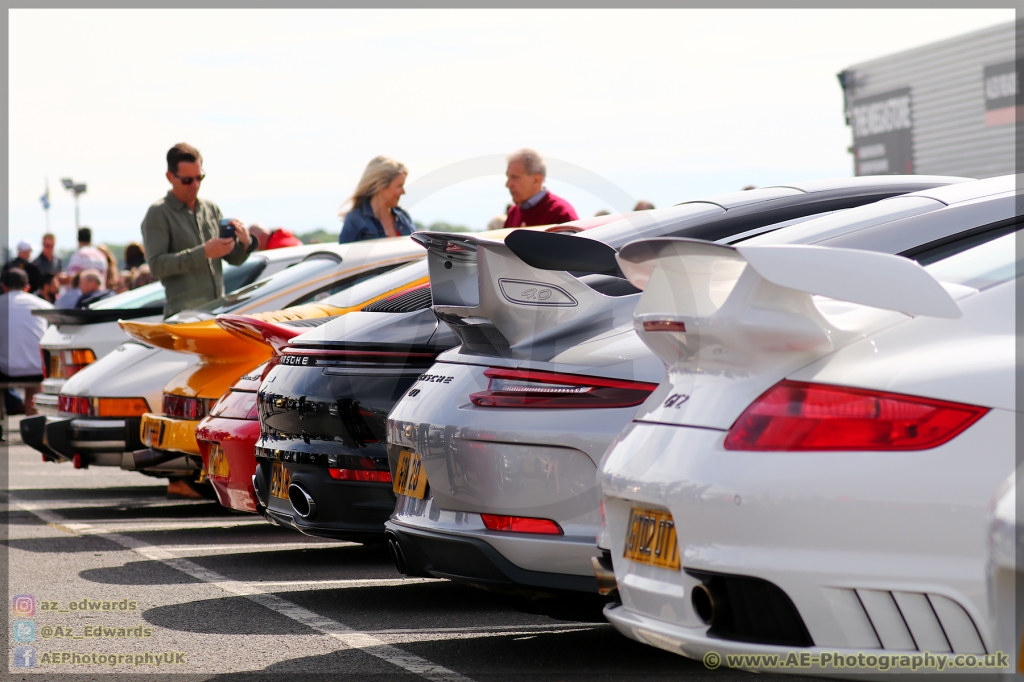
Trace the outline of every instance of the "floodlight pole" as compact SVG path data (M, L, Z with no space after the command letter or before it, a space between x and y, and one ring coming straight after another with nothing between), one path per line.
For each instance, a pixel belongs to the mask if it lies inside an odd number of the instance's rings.
M77 231L80 227L79 198L80 194L85 193L87 189L87 185L84 183L75 183L71 178L63 178L62 181L63 186L69 191L73 193L75 201L75 227Z

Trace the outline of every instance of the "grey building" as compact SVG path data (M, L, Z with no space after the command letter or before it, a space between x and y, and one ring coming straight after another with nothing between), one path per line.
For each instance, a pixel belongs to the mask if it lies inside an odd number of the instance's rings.
M1018 20L851 66L837 75L844 91L846 121L852 131L855 175L897 174L902 173L935 174L982 178L1016 172L1016 147L1024 116L1024 107L1019 99L1018 75L1021 63L1015 52L1015 34L1024 36L1024 21Z

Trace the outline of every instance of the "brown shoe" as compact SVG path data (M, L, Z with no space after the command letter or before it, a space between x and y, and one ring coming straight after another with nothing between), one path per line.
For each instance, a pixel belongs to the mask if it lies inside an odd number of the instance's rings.
M182 479L169 481L167 489L167 497L174 499L204 499L204 495L197 491L190 485L188 480Z

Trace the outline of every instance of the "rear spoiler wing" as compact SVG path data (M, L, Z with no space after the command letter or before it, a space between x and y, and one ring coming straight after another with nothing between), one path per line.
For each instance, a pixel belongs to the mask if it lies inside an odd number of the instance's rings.
M163 316L163 305L162 305L128 309L41 309L33 310L32 314L43 318L52 324L85 325L134 319L151 316Z
M644 291L634 313L634 326L643 339L668 364L698 359L718 364L751 368L766 356L805 351L824 352L841 346L880 324L890 324L893 316L869 316L865 326L841 325L823 315L811 297L815 295L904 315L958 319L963 314L949 291L918 264L903 257L868 251L798 245L751 246L730 247L703 241L677 238L644 240L628 243L616 257L629 282Z
M530 234L556 238L564 249L578 249L581 254L589 244L607 248L602 243L571 236L516 230L503 241L461 234L417 231L411 237L426 248L434 314L458 334L466 350L492 355L527 357L536 353L538 344L572 343L571 337L598 325L603 330L629 321L636 297L609 297L596 291L565 271L542 269L527 264L512 251L506 241ZM618 271L615 260L605 258L605 272L609 263Z
M217 325L242 340L265 349L269 347L276 354L296 336L308 331L308 328L297 327L244 315L223 314L216 317Z

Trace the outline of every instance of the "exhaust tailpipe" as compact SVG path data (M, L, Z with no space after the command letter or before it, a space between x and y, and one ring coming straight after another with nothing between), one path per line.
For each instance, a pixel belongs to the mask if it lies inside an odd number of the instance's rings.
M397 571L403 575L407 575L407 570L405 558L399 542L396 535L389 531L386 534L388 546L392 556Z
M293 483L288 487L288 497L293 509L297 515L304 519L310 519L316 516L316 503L309 493L300 485Z
M260 488L257 475L255 472L252 476L252 486L258 502L264 508L268 507L267 502Z
M712 590L708 585L701 583L692 588L691 593L691 602L695 613L703 623L710 626L714 625L717 613L721 606L721 602L717 597L716 590Z
M603 596L608 596L616 593L618 589L616 577L610 561L610 557L603 556L597 557L592 557L592 563L598 588L598 593Z

